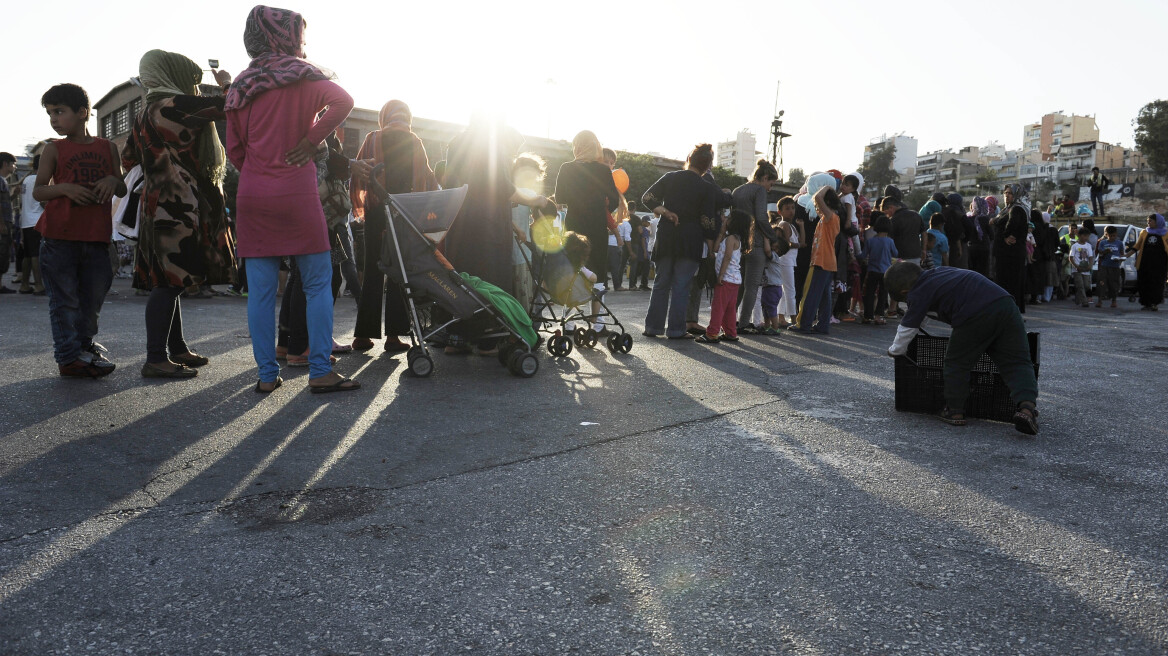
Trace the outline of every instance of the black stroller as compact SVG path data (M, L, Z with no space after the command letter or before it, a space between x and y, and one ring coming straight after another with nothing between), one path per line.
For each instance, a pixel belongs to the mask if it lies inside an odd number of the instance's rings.
M509 321L502 312L471 286L437 250L437 243L453 224L468 192L466 185L456 189L390 195L375 181L379 170L375 169L370 182L371 191L384 200L389 221L382 245L380 269L403 290L410 316L412 346L406 354L409 371L420 377L430 376L435 366L426 341L460 321L477 327L477 338L501 338L498 360L516 376L531 377L538 371L539 363L535 353L539 340L534 331L528 330L528 339L523 336L522 326ZM435 320L443 312L450 317Z
M613 354L628 354L632 349L633 339L578 268L573 266L561 248L545 248L541 243L563 244L563 230L553 226L548 218L536 220L543 223L543 237L534 239L526 244L532 256L527 262L531 270L533 281L533 291L529 314L537 331L549 334L546 347L553 356L562 357L570 355L574 347L594 349L602 335L592 328L592 321L611 318L612 323L604 343ZM591 301L598 301L602 311L597 315L591 315ZM569 334L567 324L581 321L585 326L578 326ZM526 260L528 250L520 248Z

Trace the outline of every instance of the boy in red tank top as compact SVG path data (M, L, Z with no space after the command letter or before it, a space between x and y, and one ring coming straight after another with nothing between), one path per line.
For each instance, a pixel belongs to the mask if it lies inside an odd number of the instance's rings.
M51 88L41 98L52 128L64 138L51 141L42 153L33 193L34 199L46 205L36 228L42 235L40 258L44 283L48 296L55 357L61 376L98 378L112 372L116 366L102 355L104 348L94 342L99 313L113 278L108 252L112 229L111 198L127 194L116 146L104 139L92 137L86 129L91 107L86 92L75 84L61 84Z

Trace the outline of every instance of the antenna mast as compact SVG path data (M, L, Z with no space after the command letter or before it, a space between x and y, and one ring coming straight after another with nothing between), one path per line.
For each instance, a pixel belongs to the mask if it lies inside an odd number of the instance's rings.
M782 142L784 138L792 135L782 131L782 118L785 113L785 110L779 110L779 92L781 81L777 81L773 118L770 137L771 161L776 166L780 180L784 179L783 168Z

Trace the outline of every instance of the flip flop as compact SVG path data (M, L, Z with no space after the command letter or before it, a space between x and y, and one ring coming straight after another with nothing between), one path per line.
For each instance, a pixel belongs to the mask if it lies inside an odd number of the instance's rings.
M330 385L322 386L314 386L309 384L310 392L314 394L323 394L337 392L345 392L359 390L361 387L360 383L349 378L344 378Z
M265 390L261 388L263 381L257 381L257 384L254 390L256 393L265 394L269 394L277 389L282 386L284 380L280 377L277 377L271 390Z
M938 417L944 422L953 426L963 426L967 425L967 421L965 418L963 413L953 411L948 408L944 408L939 414Z

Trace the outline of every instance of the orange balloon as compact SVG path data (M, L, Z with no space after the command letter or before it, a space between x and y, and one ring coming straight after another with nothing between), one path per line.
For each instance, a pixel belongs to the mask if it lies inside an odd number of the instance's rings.
M630 180L628 174L622 169L614 169L612 172L613 180L616 187L621 194L625 193L629 190Z

